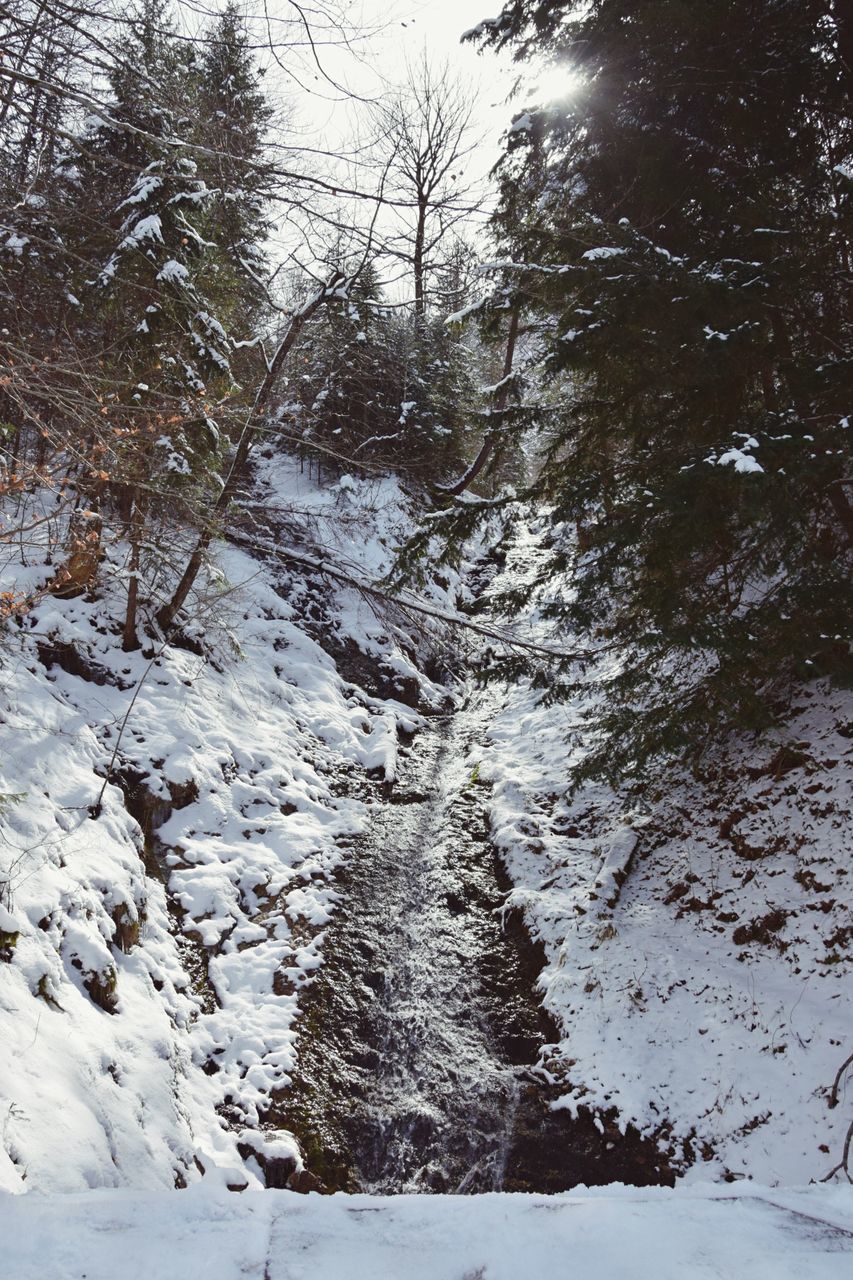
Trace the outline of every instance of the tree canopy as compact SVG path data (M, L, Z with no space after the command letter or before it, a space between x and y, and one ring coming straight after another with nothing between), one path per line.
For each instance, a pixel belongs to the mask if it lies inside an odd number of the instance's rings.
M566 92L558 101L533 104L513 120L499 174L500 200L494 223L502 265L494 285L501 306L519 305L538 341L538 387L558 381L565 391L554 404L539 396L544 459L526 495L549 505L553 528L546 578L571 570L571 586L545 606L556 622L619 644L620 662L609 674L601 765L630 771L664 747L701 751L710 729L769 724L792 680L823 672L848 676L853 486L850 463L850 261L853 148L848 91L850 79L839 10L826 0L713 0L701 5L678 0L598 0L584 4L512 2L471 36L565 70Z

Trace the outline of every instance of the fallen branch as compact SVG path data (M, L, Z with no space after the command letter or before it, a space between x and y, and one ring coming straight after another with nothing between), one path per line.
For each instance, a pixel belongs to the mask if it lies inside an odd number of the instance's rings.
M170 600L161 607L156 616L157 623L163 633L168 634L194 583L216 528L216 520L223 517L236 493L259 426L288 355L302 329L318 309L332 299L345 297L349 283L340 271L334 270L330 277L292 316L288 327L267 367L267 371L245 420L228 473L212 509L213 520L202 527L194 549Z
M329 564L323 560L291 549L283 549L264 539L254 539L231 531L229 535L235 544L260 551L274 559L306 566L323 575L345 583L370 596L463 629L512 648L516 648L547 658L557 660L589 660L600 656L606 648L579 650L566 650L517 637L497 628L474 622L463 615L431 605L424 601L406 594L394 594L339 567Z
M90 806L89 816L96 820L102 813L103 800L106 789L111 780L112 774L118 755L123 735L131 713L149 673L168 647L169 639L167 639L151 658L136 686L121 723L113 750L100 791L93 805Z
M851 1121L846 1134L843 1146L841 1160L820 1181L827 1182L839 1172L843 1172L849 1183L853 1184L850 1168L851 1147L853 1147L853 1121ZM841 1083L847 1070L853 1065L853 1053L851 1053L841 1065L833 1081L828 1101L828 1108L833 1109L838 1105Z
M627 878L639 838L638 832L631 827L626 825L618 830L611 840L589 894L590 904L589 913L594 916L600 916L606 912L612 912L618 903L622 887Z

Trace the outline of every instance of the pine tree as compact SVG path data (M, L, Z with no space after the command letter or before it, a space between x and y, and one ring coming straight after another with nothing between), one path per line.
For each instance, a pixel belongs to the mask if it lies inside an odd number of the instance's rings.
M445 478L460 466L463 425L474 397L473 361L469 347L434 314L420 319L401 308L384 307L378 275L373 263L366 263L351 288L347 302L319 313L305 335L298 352L294 402L291 409L307 455L334 469L364 463L389 467L419 483Z
M833 7L828 0L756 0L696 5L677 0L597 0L591 5L516 0L481 32L488 42L565 66L570 91L562 101L525 111L509 131L496 226L503 254L518 264L503 280L507 291L538 327L545 377L570 379L564 411L551 414L545 432L548 454L530 495L551 505L554 525L552 572L572 567L572 594L550 604L553 618L620 644L623 666L609 684L604 744L597 763L634 772L657 750L701 749L711 731L769 723L787 682L811 674L849 672L850 558L853 530L847 426L852 388L848 291L853 139Z
M402 452L399 420L403 373L398 338L391 314L381 307L381 293L375 267L367 262L352 288L347 303L320 311L305 334L297 356L298 379L295 385L300 438L308 455L322 467L324 460L333 469L351 464L385 462Z
M403 336L406 354L405 379L401 408L401 417L405 456L424 481L446 481L458 472L462 464L463 451L477 396L475 366L470 347L446 324L444 315L431 312L418 323L408 326Z
M234 0L230 1L208 31L198 71L197 96L193 105L194 131L187 120L188 135L204 147L206 153L199 157L200 171L211 193L204 210L204 229L210 238L220 249L208 289L222 301L232 327L240 326L248 333L263 315L266 301L264 282L268 273L263 245L271 229L268 204L273 188L272 172L265 158L265 142L273 111L263 91L260 72L254 60L244 22Z
M259 243L265 233L259 182L251 168L268 114L254 86L246 44L233 8L226 10L214 29L204 60L176 37L164 0L143 0L111 78L114 100L107 120L97 121L85 140L79 180L89 211L88 237L80 259L100 258L100 270L83 283L90 330L99 334L103 360L114 382L107 406L116 441L107 494L125 523L132 546L125 637L126 647L135 647L141 547L152 519L200 519L220 486L221 414L236 390L231 362L233 324L240 334L260 317L261 293L256 274L262 267ZM148 571L149 587L163 579L163 564L155 559Z

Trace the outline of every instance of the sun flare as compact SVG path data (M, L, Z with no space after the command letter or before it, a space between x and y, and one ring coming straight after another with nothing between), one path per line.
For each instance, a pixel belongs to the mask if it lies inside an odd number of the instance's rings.
M582 78L568 63L545 67L530 80L530 88L542 105L566 101L578 93L582 83Z

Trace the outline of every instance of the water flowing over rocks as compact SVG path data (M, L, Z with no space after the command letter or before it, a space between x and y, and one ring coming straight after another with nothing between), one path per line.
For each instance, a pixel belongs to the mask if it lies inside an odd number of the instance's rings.
M302 1001L297 1078L278 1098L277 1119L298 1134L308 1166L328 1190L473 1193L502 1190L554 1192L582 1183L622 1180L642 1185L672 1181L654 1145L629 1132L627 1137L588 1116L549 1110L556 1092L540 1065L540 1050L556 1037L534 986L544 960L516 916L501 912L509 881L490 842L482 785L466 772L457 719L449 714L434 717L401 751L396 782L374 790L368 833L355 839L337 883L341 902L327 933L324 965Z

